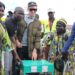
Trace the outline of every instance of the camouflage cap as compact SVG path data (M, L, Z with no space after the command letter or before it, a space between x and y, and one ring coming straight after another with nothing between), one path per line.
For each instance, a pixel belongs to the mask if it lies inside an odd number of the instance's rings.
M36 2L29 2L28 5L28 7L35 6L37 6Z

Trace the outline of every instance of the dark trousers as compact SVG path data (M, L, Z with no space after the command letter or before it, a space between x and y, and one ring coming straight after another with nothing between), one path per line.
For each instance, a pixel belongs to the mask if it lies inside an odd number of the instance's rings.
M21 60L29 60L28 51L28 47L26 46L21 47L23 48L17 48L17 52Z
M28 55L28 47L26 46L21 47L23 48L17 48L17 52L21 60L30 60L29 56ZM20 67L17 62L15 65L15 71L16 69L15 75L20 75Z
M15 63L15 55L14 50L12 53L13 57L12 62L12 75L16 75Z

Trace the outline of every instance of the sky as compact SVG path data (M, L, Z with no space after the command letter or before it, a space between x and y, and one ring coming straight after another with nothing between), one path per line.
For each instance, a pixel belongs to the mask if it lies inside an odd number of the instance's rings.
M39 15L41 20L42 19L48 19L47 12L49 8L51 8L55 10L55 18L59 19L60 18L65 18L66 21L67 19L68 24L71 24L72 25L75 20L75 0L0 0L1 1L5 4L6 8L5 13L5 15L7 15L7 11L12 10L14 11L14 8L18 6L20 6L24 8L26 14L27 12L27 6L28 2L33 1L35 1L36 2L38 6L38 11L37 12Z

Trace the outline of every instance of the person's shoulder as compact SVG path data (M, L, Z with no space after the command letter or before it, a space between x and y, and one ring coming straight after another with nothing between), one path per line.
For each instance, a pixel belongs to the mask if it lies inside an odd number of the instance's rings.
M13 18L10 18L5 21L5 25L8 25L13 24L12 19Z
M5 23L7 23L11 22L11 17L10 19L6 19Z
M41 24L44 25L48 25L48 20L42 19L44 20L40 20Z
M36 19L33 21L33 23L41 25L41 21Z
M24 27L28 24L26 22L23 18L20 22L19 20L19 24L18 22L19 26Z
M6 17L2 17L1 20L3 22L7 21L6 20Z

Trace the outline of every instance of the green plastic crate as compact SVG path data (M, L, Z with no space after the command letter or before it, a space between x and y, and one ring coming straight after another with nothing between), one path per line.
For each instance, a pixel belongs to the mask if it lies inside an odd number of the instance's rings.
M26 73L32 73L39 72L37 73L47 72L52 74L53 75L54 75L54 64L49 62L45 60L24 60L22 61L21 62L21 68L23 72L23 75L26 75Z

